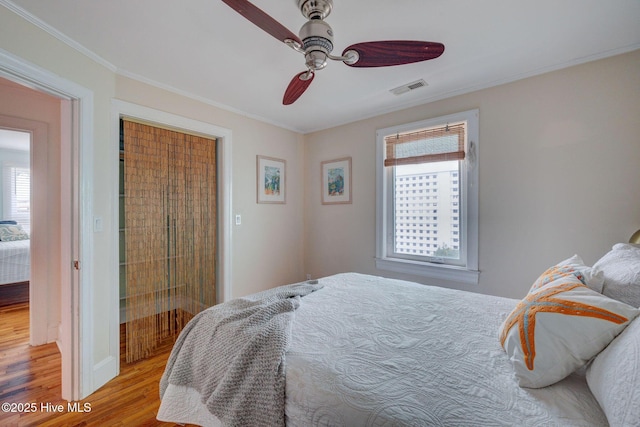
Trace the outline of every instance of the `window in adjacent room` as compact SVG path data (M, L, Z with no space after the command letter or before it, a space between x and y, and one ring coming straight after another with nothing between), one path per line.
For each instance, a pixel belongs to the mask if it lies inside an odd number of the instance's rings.
M17 221L28 234L30 231L30 184L31 176L29 167L19 167L9 164L5 164L3 168L3 180L4 207L3 218Z
M478 185L477 155L478 145L478 110L466 112L378 130L377 135L377 268L464 283L478 283ZM416 237L428 233L430 238L416 242Z

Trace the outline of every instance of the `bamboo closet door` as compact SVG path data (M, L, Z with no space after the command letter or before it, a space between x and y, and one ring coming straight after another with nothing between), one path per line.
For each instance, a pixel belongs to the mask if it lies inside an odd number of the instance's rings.
M214 140L124 120L124 248L126 316L126 362L132 362L150 355L160 341L171 336L175 337L195 314L215 304L216 268L216 141Z

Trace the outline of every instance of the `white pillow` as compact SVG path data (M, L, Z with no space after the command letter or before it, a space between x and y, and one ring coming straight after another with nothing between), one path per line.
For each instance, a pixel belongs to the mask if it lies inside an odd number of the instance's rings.
M513 365L518 384L523 387L538 388L547 386L561 380L586 363L603 349L639 314L640 310L602 295L588 288L574 274L565 275L538 289L533 289L516 307L505 320L500 329L500 340Z
M12 241L25 240L29 239L29 235L25 232L21 225L17 224L0 224L0 241Z
M555 280L570 274L574 275L587 286L597 292L601 293L604 281L603 273L595 268L586 266L580 256L576 254L569 258L559 263L545 271L534 283L531 290L537 289Z
M586 378L590 389L600 405L612 427L623 426L640 426L640 320L635 320L597 356L587 370Z
M635 307L640 307L640 247L629 244L620 243L613 246L611 251L607 253L599 260L594 264L593 268L602 271L604 279L603 294L615 299L622 301Z

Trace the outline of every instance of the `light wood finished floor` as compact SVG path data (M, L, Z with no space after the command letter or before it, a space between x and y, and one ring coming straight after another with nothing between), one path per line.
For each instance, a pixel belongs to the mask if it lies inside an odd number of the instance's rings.
M127 364L121 359L121 372L119 376L82 401L76 403L76 411L69 411L68 402L61 399L61 359L56 343L35 347L29 347L29 315L28 302L5 307L0 307L0 403L19 404L34 404L35 412L23 413L12 413L0 410L0 426L165 426L174 426L175 424L158 422L155 418L159 405L158 385L171 349L172 342L166 343L154 357L132 364ZM62 412L51 412L61 404ZM78 412L79 407L91 411Z

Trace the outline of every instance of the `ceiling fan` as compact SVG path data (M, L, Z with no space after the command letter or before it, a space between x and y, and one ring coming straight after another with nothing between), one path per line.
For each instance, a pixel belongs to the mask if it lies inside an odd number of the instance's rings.
M341 56L330 55L333 49L333 30L324 20L331 12L334 0L295 0L303 16L308 20L300 30L300 38L270 16L247 0L221 0L258 27L295 50L305 55L307 70L296 75L288 85L283 98L283 105L291 105L302 95L312 82L316 71L326 67L328 59L340 61L351 67L379 67L399 65L429 60L439 57L444 52L444 45L436 42L404 40L396 40L365 42L354 44L344 49Z

